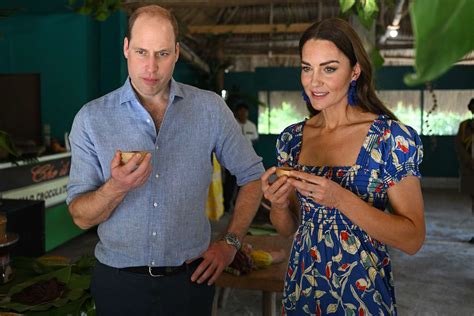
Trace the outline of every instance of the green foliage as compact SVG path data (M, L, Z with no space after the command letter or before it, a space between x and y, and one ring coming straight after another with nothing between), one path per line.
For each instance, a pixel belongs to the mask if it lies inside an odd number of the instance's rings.
M416 52L415 63L416 73L405 76L404 80L406 84L411 86L436 79L446 72L449 68L466 54L474 49L474 37L472 33L474 26L472 15L474 11L474 1L470 0L418 0L412 2L410 6L410 12L415 40L415 46Z
M94 305L93 300L89 292L91 273L95 260L93 257L83 257L78 262L71 264L61 260L42 258L37 259L22 257L13 259L12 265L15 270L15 276L12 282L0 286L0 294L3 294L0 303L0 313L8 311L13 311L23 313L30 315L55 315L59 316L68 315L95 315ZM55 278L61 282L65 283L67 290L59 297L53 301L47 302L32 306L19 303L11 302L11 296L32 285L40 281L45 281Z
M414 106L410 104L404 104L403 101L399 101L395 107L389 107L401 122L412 127L419 133L421 132L422 121L421 120L421 110L419 106Z
M82 5L74 9L74 11L80 14L93 16L92 17L99 21L104 21L113 13L118 10L122 7L122 0L82 0ZM77 0L69 0L69 5L72 6L76 4Z
M451 111L438 111L430 114L426 111L421 112L421 108L419 105L405 104L401 100L391 109L401 122L414 128L420 134L423 128L423 135L456 135L459 124L464 120L471 118L471 114L467 110L463 113ZM282 102L281 107L260 107L258 122L258 130L259 134L279 134L288 126L306 118L299 112L295 106L288 102ZM429 127L424 120L428 119Z
M348 11L355 3L355 0L339 0L340 8L342 13L344 13Z
M259 115L258 120L258 130L259 134L280 134L283 129L288 126L297 122L304 120L305 116L302 115L297 111L295 106L288 102L282 102L281 107L260 107Z
M474 1L468 0L411 0L410 7L410 14L415 41L415 63L416 73L406 75L404 80L407 85L412 86L433 80L441 76L465 55L474 49L474 37L472 31L474 24L472 17L474 10ZM376 0L339 0L340 9L343 14L351 13L356 14L362 25L369 29L377 16L378 8ZM381 61L374 52L371 57L375 68ZM386 4L393 5L393 1L386 0Z
M378 6L377 5L376 0L359 0L357 4L356 3L356 8L358 16L358 18L362 25L363 25L368 29L370 29L377 15L378 10Z
M379 49L375 48L373 48L370 52L370 56L371 62L374 68L374 72L375 71L382 67L384 63L384 59L382 55L380 53Z
M466 113L462 114L454 112L448 111L440 111L432 113L428 116L426 112L424 112L424 118L427 118L429 126L423 121L423 135L456 135L460 123L464 120L471 118L471 114L467 111Z
M357 14L358 18L362 25L368 29L370 29L377 15L378 9L377 0L339 0L340 9L342 13L346 13L350 12L350 9Z
M395 107L391 109L401 122L414 128L420 134L423 126L423 135L455 135L457 132L459 124L464 120L471 118L471 113L467 110L463 113L451 111L437 111L428 115L428 111L423 111L423 116L422 115L420 106L405 105L401 100ZM424 122L427 118L429 126ZM422 116L424 118L422 123Z

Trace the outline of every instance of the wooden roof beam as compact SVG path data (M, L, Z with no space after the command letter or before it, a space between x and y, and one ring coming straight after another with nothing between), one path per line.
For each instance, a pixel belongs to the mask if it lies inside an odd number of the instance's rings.
M312 23L296 23L294 24L249 24L227 25L189 25L188 30L190 34L212 34L216 35L225 34L241 34L272 33L301 33L305 31Z

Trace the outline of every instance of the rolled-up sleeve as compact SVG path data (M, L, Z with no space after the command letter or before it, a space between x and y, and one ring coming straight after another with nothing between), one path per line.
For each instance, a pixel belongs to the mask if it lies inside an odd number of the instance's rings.
M219 96L215 95L214 101L218 106L217 117L212 118L215 123L215 128L218 133L216 139L215 150L218 161L236 177L237 185L241 186L251 181L258 180L264 171L262 162L262 158L258 156L250 143L241 132L241 129L229 108Z
M97 154L95 147L91 139L90 130L88 127L88 107L84 106L78 113L75 118L72 127L69 140L70 140L72 156L71 161L71 166L67 190L68 191L66 202L68 205L78 196L84 193L95 190L102 185L104 181Z

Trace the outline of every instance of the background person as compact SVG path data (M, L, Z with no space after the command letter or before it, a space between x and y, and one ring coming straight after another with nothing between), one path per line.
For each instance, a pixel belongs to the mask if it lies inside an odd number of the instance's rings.
M242 132L242 133L251 143L251 144L255 143L258 139L259 138L257 128L255 124L251 121L248 119L249 113L249 106L245 103L240 103L236 106L235 111L235 116L241 128Z
M461 193L469 195L471 200L471 210L474 215L474 150L473 146L474 126L474 121L472 118L461 122L455 140L455 145L459 163L460 191ZM474 115L474 98L472 98L468 104L468 108ZM474 244L474 237L472 237L469 242Z

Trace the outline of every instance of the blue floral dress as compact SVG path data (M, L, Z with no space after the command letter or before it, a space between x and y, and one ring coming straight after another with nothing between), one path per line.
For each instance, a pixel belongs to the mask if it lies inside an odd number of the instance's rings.
M386 245L372 238L337 209L325 207L309 198L297 193L301 208L301 221L294 240L285 282L283 302L283 315L397 315L390 256L387 251ZM408 175L420 176L419 167L423 154L422 142L414 129L392 120L387 116L381 114L372 124L366 137L355 164L351 166L336 167L318 166L307 166L299 164L298 159L300 152L305 121L287 127L280 135L277 141L278 166L289 166L298 170L329 178L352 192L371 205L384 211L388 203L387 189Z

